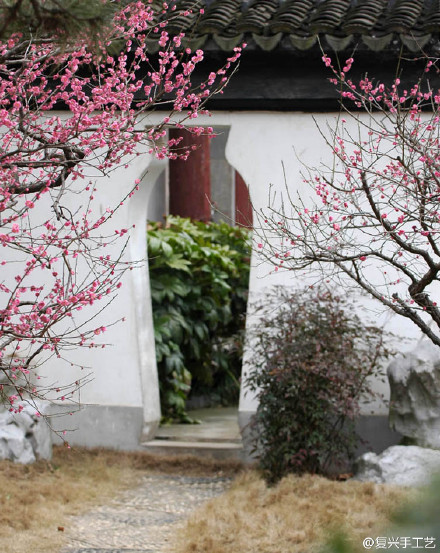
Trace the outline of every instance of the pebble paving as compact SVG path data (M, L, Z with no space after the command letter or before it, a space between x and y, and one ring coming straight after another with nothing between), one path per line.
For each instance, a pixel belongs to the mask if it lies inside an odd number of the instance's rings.
M222 477L186 477L163 475L149 475L144 477L137 488L126 491L107 505L99 507L73 519L72 523L66 531L68 542L60 553L165 553L171 535L179 530L187 516L206 501L223 493L230 483L230 479Z

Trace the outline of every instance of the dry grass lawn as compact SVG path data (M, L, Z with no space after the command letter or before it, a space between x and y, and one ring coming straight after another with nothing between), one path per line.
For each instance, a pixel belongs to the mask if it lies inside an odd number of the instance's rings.
M235 474L240 470L240 464L232 462L216 462L185 456L174 459L161 458L144 453L130 453L101 450L68 449L60 447L55 447L52 463L40 462L33 465L17 465L7 461L0 461L0 553L58 553L63 544L64 534L63 530L69 523L69 517L89 509L95 505L104 503L120 491L136 484L142 475L153 472L190 475Z
M170 537L175 553L292 553L319 552L319 546L334 529L346 528L358 546L364 537L381 535L380 530L386 523L391 510L397 506L408 496L409 492L401 489L364 483L331 481L314 476L288 477L272 488L268 488L255 471L247 471L238 476L230 491L208 503L192 515L185 528ZM222 475L235 476L241 471L241 466L234 462L218 462L186 456L174 458L162 458L143 453L129 453L100 450L68 449L57 447L51 463L42 462L29 466L16 465L5 461L0 461L0 553L58 553L63 544L64 535L63 528L68 529L69 517L106 502L125 488L136 485L142 475L152 472L195 476Z
M377 537L388 522L390 513L415 493L406 489L369 483L331 481L317 476L307 475L300 477L291 475L282 480L276 487L268 488L255 471L241 475L227 493L211 501L193 514L171 546L174 553L318 553L325 542L336 532L346 531L357 551L364 551L361 540L368 536Z

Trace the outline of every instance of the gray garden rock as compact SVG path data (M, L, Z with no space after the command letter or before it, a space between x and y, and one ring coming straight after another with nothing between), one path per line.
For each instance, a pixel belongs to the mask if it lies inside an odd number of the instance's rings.
M435 449L440 448L440 348L427 340L419 343L413 351L398 356L388 367L388 377L391 389L390 404L390 427L409 439L416 445Z
M30 442L26 440L22 431L17 425L10 424L0 428L0 457L4 459L8 459L18 463L27 464L35 462L36 458L32 449Z
M440 472L440 451L414 446L391 446L379 455L370 452L365 454L356 460L355 467L355 480L399 485L406 486L418 486L427 485L434 474Z
M36 415L36 408L24 402L22 412L16 414L6 411L0 413L0 459L8 459L19 463L28 464L40 459L50 460L52 456L52 438L50 429L43 418ZM41 404L38 408L41 414L44 410ZM19 404L14 404L15 408Z

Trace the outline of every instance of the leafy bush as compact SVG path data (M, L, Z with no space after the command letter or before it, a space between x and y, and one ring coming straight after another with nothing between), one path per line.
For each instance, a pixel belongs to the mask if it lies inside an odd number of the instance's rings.
M218 402L229 403L238 399L242 355L241 338L243 333L248 287L250 247L248 240L248 231L222 223L218 224L198 222L169 215L164 226L155 222L148 226L148 249L157 357L159 373L162 411L164 418L186 420L185 403L191 388L194 393L213 395Z
M275 482L289 472L325 473L352 455L356 442L354 419L358 413L360 397L372 397L367 378L380 373L379 359L386 354L382 342L382 333L378 328L364 325L356 315L348 313L346 302L328 291L315 291L309 288L292 294L284 288L275 288L263 302L256 306L261 316L258 323L250 332L254 355L247 381L251 389L257 392L259 403L255 418L254 446L259 455L260 465L268 482Z

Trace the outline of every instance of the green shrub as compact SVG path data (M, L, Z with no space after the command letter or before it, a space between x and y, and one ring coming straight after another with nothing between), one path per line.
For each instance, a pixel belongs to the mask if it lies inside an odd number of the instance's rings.
M169 215L164 226L155 222L148 226L148 250L157 358L160 383L162 414L166 420L186 420L185 405L189 392L200 394L210 394L217 402L228 403L236 401L238 397L242 350L241 346L248 289L250 248L247 230L220 224L197 222Z
M259 404L255 417L254 445L259 457L260 465L268 482L275 482L289 472L325 473L352 455L356 442L354 419L358 413L360 396L371 398L368 377L379 374L379 358L386 354L382 344L382 333L378 328L364 325L356 315L348 313L346 302L327 291L316 292L311 288L292 293L281 287L275 289L256 307L261 317L250 333L253 353L252 366L246 383L257 393Z

